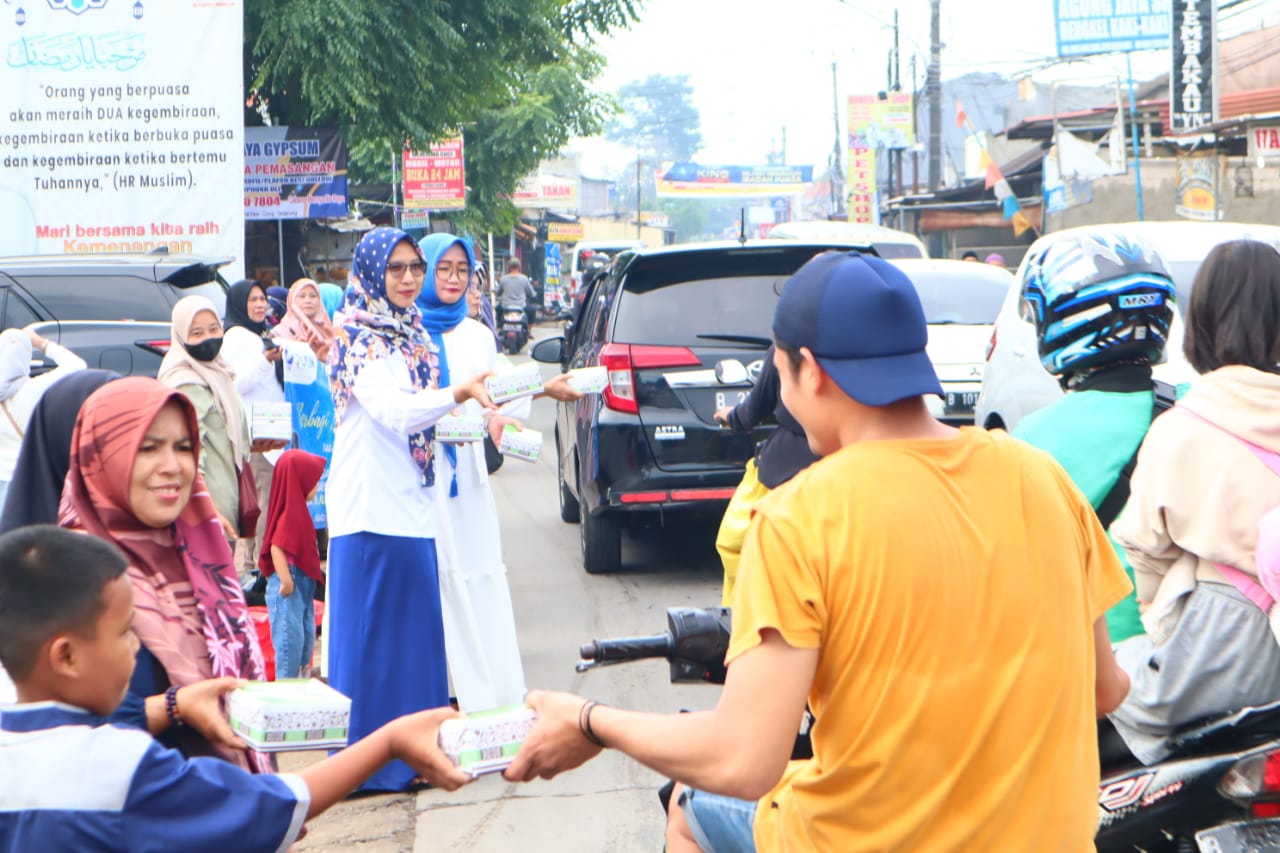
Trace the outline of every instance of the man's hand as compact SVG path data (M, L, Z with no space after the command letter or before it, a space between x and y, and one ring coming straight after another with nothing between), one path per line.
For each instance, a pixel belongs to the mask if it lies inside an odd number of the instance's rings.
M236 750L247 750L247 744L236 735L229 725L223 711L221 700L223 695L246 684L246 680L229 677L221 677L202 681L182 687L177 692L177 709L181 720L212 743Z
M568 374L562 373L544 383L542 391L544 395L561 402L574 402L581 399L584 395L570 387Z
M393 755L411 766L419 777L434 786L452 792L474 779L456 765L439 749L438 740L440 724L445 720L461 716L459 712L449 707L443 707L400 717L387 725Z
M295 586L291 571L287 571L282 573L278 573L280 580L280 595L283 597L289 597L295 590Z
M579 766L597 755L602 748L587 740L579 728L578 716L586 700L572 694L543 691L530 691L525 703L537 713L537 721L512 764L502 774L507 781L530 781L537 777L548 779Z
M264 453L287 448L290 442L286 440L274 439L254 439L251 444L251 452L258 453Z
M485 388L485 379L495 374L491 371L485 371L477 375L465 383L453 386L454 399L456 403L461 404L473 399L480 403L484 409L495 409L496 407Z
M714 421L722 426L728 427L730 424L729 417L735 407L731 406L726 406L717 410L713 416Z
M505 428L508 424L514 426L519 430L523 430L523 425L519 420L499 414L495 414L488 420L488 428L490 436L495 445L499 445Z

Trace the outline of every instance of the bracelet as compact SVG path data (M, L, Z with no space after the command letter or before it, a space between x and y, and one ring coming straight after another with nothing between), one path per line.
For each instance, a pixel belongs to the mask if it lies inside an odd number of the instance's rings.
M579 713L579 728L584 737L593 744L602 748L607 748L601 739L595 734L591 725L591 714L594 708L601 704L594 700L587 700L581 707Z
M175 726L180 726L184 724L181 718L178 710L177 695L179 688L176 686L170 686L165 693L165 712L171 724Z

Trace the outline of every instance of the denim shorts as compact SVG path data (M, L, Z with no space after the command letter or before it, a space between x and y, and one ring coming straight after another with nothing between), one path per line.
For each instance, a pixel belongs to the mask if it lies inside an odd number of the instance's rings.
M753 826L757 803L685 788L682 792L679 801L696 841L705 853L755 853Z

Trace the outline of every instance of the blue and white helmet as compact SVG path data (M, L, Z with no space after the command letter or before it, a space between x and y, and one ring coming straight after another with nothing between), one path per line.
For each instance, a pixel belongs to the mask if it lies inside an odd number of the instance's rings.
M1109 363L1157 363L1163 360L1176 296L1175 286L1160 255L1152 247L1128 235L1100 230L1057 240L1029 262L1022 289L1024 312L1036 326L1041 362L1049 373L1063 377Z

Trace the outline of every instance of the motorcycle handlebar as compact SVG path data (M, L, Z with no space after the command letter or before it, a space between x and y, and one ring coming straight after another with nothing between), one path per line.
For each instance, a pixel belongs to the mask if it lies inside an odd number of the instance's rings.
M670 658L674 651L674 646L670 633L649 636L602 640L594 640L580 647L580 658L600 663L638 660L650 658Z

